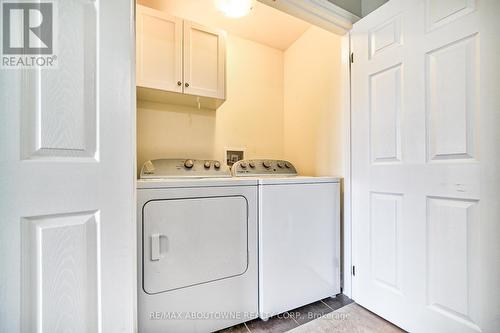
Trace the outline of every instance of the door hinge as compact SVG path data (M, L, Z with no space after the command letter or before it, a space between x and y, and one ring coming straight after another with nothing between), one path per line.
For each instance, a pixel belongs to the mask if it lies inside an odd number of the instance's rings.
M355 267L353 264L352 269L352 275L355 276Z
M351 52L350 57L350 63L354 63L354 54L355 53Z

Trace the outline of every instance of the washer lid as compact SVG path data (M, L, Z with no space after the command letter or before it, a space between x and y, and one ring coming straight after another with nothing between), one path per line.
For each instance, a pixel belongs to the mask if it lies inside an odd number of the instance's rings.
M305 184L326 183L340 183L340 177L319 177L297 176L294 177L263 177L259 180L259 184L264 185L288 184Z

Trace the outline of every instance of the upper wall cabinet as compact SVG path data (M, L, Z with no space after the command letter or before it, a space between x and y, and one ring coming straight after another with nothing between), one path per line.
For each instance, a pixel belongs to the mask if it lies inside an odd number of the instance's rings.
M217 30L207 28L192 22L184 21L184 82L185 87L184 92L195 95L225 99L225 67L226 59L225 55L226 51L225 38L224 34Z
M216 108L225 100L226 53L225 33L219 30L211 29L192 22L180 19L150 8L138 5L137 10L137 82L139 99L144 99L170 103Z
M182 87L182 83L183 71L182 67L183 57L182 42L183 38L183 20L146 7L138 6L137 9L136 28L137 34L136 45L137 53L137 85L139 86L175 92L183 92Z

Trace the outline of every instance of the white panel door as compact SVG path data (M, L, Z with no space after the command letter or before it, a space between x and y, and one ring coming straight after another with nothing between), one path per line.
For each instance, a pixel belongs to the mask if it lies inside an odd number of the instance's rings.
M54 0L54 36L57 67L40 69L0 69L0 332L133 332L135 325L135 296L136 292L134 200L134 95L133 54L134 47L133 2L120 0ZM26 9L25 16L34 15Z
M353 297L358 303L411 332L500 332L500 179L498 173L500 169L500 99L499 32L500 1L492 0L392 0L355 24L351 34L351 44L354 57L352 67L352 178L353 262L355 269L353 280Z
M144 6L138 5L136 14L137 44L136 52L137 56L137 86L176 92L182 92L182 60L182 19L177 18L160 11L149 8Z
M184 93L199 96L225 99L225 72L226 60L225 56L226 44L225 32L205 27L185 20L184 23Z

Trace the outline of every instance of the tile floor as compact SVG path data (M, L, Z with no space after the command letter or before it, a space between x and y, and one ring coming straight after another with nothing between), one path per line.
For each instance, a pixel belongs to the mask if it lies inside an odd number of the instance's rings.
M311 333L341 332L378 333L400 333L405 332L398 327L369 311L355 303L352 303L348 305L327 314L318 319L313 320L305 324L288 331L288 333Z
M324 299L320 301L304 306L275 317L270 318L268 321L262 321L261 319L257 319L219 331L218 333L259 333L263 332L270 333L277 333L286 332L319 318L326 314L330 313L347 305L353 302L349 298L341 294L337 295L337 297Z
M264 321L257 319L222 330L217 333L276 333L289 332L291 333L328 332L404 332L402 330L367 310L356 304L351 299L341 294L333 298L327 298L322 300L299 308L269 319L268 321Z

